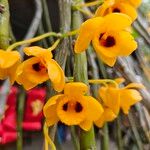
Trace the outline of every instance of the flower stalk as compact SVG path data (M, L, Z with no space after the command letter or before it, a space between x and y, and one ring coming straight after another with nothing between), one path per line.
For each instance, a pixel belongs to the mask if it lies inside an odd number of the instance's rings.
M111 84L115 85L115 87L118 87L118 85L114 80L108 79L99 79L95 80L89 80L88 79L89 83L96 84L100 84L113 83Z
M48 132L48 128L46 124L46 121L44 124L43 130L45 138L45 150L48 150L48 144L51 146L52 150L56 150L56 148L53 142L50 138Z
M104 1L102 0L97 0L95 1L90 2L86 3L83 3L75 5L77 7L89 7L97 5L99 5Z
M53 37L63 38L74 35L78 33L78 30L73 30L75 31L70 31L66 33L62 34L61 33L49 32L41 35L34 38L18 42L15 43L11 45L7 48L7 51L11 51L18 46L25 44L27 44L35 42L43 39L48 37L55 36ZM60 39L59 38L56 42L55 44L54 42L54 47L55 47L59 44L60 40L59 42Z
M10 45L7 49L7 51L11 51L12 50L18 46L25 44L27 44L35 42L45 38L48 37L52 36L59 37L61 36L61 34L53 32L49 32L44 34L31 39L26 40L14 43L15 44Z
M105 150L109 150L109 136L108 129L108 125L106 122L103 128L103 134L102 145L102 149Z
M53 45L49 48L47 49L51 51L52 51L57 47L60 42L60 39L59 39L55 41Z

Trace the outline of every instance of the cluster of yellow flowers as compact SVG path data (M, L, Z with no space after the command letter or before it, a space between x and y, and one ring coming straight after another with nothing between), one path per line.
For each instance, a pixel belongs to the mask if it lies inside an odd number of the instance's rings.
M24 48L24 52L29 58L21 63L21 57L18 51L9 51L0 50L0 79L4 80L9 77L11 84L12 84L16 81L18 84L23 85L26 90L28 90L50 79L53 86L56 91L60 92L64 90L64 94L55 95L48 100L44 107L44 114L46 118L46 122L49 127L54 124L60 120L67 125L78 125L84 130L88 131L91 127L94 122L98 127L102 127L105 122L111 121L115 119L119 113L121 108L125 114L128 114L130 107L142 99L142 98L136 88L143 88L142 84L132 83L123 88L120 88L119 85L123 80L118 79L111 83L106 83L98 91L101 102L90 96L88 96L88 86L81 82L77 82L65 83L65 76L63 71L56 61L52 58L53 56L50 50L41 48L36 46L31 47ZM137 48L137 44L129 31L129 28L137 16L136 9L139 5L141 1L139 0L134 1L132 0L105 0L103 4L98 8L93 18L89 19L82 24L79 31L79 35L76 41L75 46L75 52L80 53L84 51L92 41L95 50L97 54L103 62L110 66L114 65L118 56L128 56Z
M125 114L128 114L130 107L141 100L142 98L139 93L135 88L143 88L142 84L132 83L123 88L119 88L119 86L114 86L113 84L109 84L105 87L101 87L98 92L100 97L102 101L102 103L94 98L86 95L88 91L88 86L83 83L79 82L71 82L73 83L69 83L65 84L64 90L64 94L57 95L50 98L44 107L44 114L46 118L47 123L48 127L58 122L59 120L64 123L68 125L78 125L84 130L89 131L93 123L94 122L98 127L102 127L104 124L106 122L114 120L117 116L119 112L120 108L122 109ZM117 78L116 82L121 80Z
M88 90L86 85L82 83L70 83L66 84L64 90L64 94L55 96L49 99L47 103L44 108L44 114L46 118L47 122L49 126L55 123L60 120L64 123L68 125L78 125L84 130L89 130L91 127L93 122L99 127L103 126L105 122L111 121L115 119L119 113L120 107L126 115L128 114L130 107L141 100L142 98L136 88L143 88L142 84L132 83L123 88L119 88L120 80L117 79L118 84L114 86L111 84L106 85L105 87L101 87L98 92L100 97L102 101L102 104L95 99L90 96L86 96ZM128 56L137 48L137 44L129 31L130 26L137 16L136 9L134 8L138 7L141 2L140 0L136 1L128 0L130 1L122 0L105 0L103 4L98 8L93 18L89 19L82 24L79 31L79 35L76 41L75 46L75 52L80 53L86 50L91 41L96 52L100 59L105 63L110 66L114 65L118 56Z

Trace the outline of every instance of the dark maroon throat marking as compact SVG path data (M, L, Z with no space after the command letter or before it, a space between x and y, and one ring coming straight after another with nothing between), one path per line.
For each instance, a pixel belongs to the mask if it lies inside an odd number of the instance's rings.
M114 46L116 42L115 41L114 37L110 36L109 36L105 39L102 38L104 34L101 34L99 40L100 40L100 44L105 47L110 47Z
M39 72L42 68L41 69L40 63L36 63L32 65L32 67L35 71Z
M121 9L115 8L114 7L113 12L119 12L117 13L122 12L119 10Z

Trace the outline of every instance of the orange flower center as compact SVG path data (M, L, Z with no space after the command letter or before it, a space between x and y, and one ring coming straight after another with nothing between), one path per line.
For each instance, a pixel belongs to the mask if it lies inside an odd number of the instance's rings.
M74 111L78 113L82 111L83 109L82 105L78 102L68 102L63 105L63 110L66 111Z
M110 47L114 46L116 42L115 41L114 37L112 36L107 36L107 38L103 38L104 34L105 33L102 33L99 38L100 44L101 45L105 47Z
M45 70L46 69L44 65L41 63L40 62L33 64L32 67L36 72L38 72L44 69Z

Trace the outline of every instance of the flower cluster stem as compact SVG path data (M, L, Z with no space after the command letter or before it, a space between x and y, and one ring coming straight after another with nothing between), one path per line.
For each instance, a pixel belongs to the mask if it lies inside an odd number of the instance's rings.
M40 40L44 38L52 36L58 37L62 36L60 34L53 32L49 32L44 34L31 39L26 40L18 42L17 42L13 44L7 48L7 51L11 51L12 50L18 46L25 44L32 43Z
M83 82L88 85L87 67L87 60L85 52L84 52L80 54L75 54L75 58L74 71L74 80L77 81ZM80 149L83 150L91 149L94 150L96 149L95 137L94 132L94 128L92 127L89 131L85 131L81 130L80 135ZM81 19L80 13L78 11L74 11L73 14L72 19L73 17L73 29L78 29L81 24L82 20ZM76 0L73 1L76 2Z

